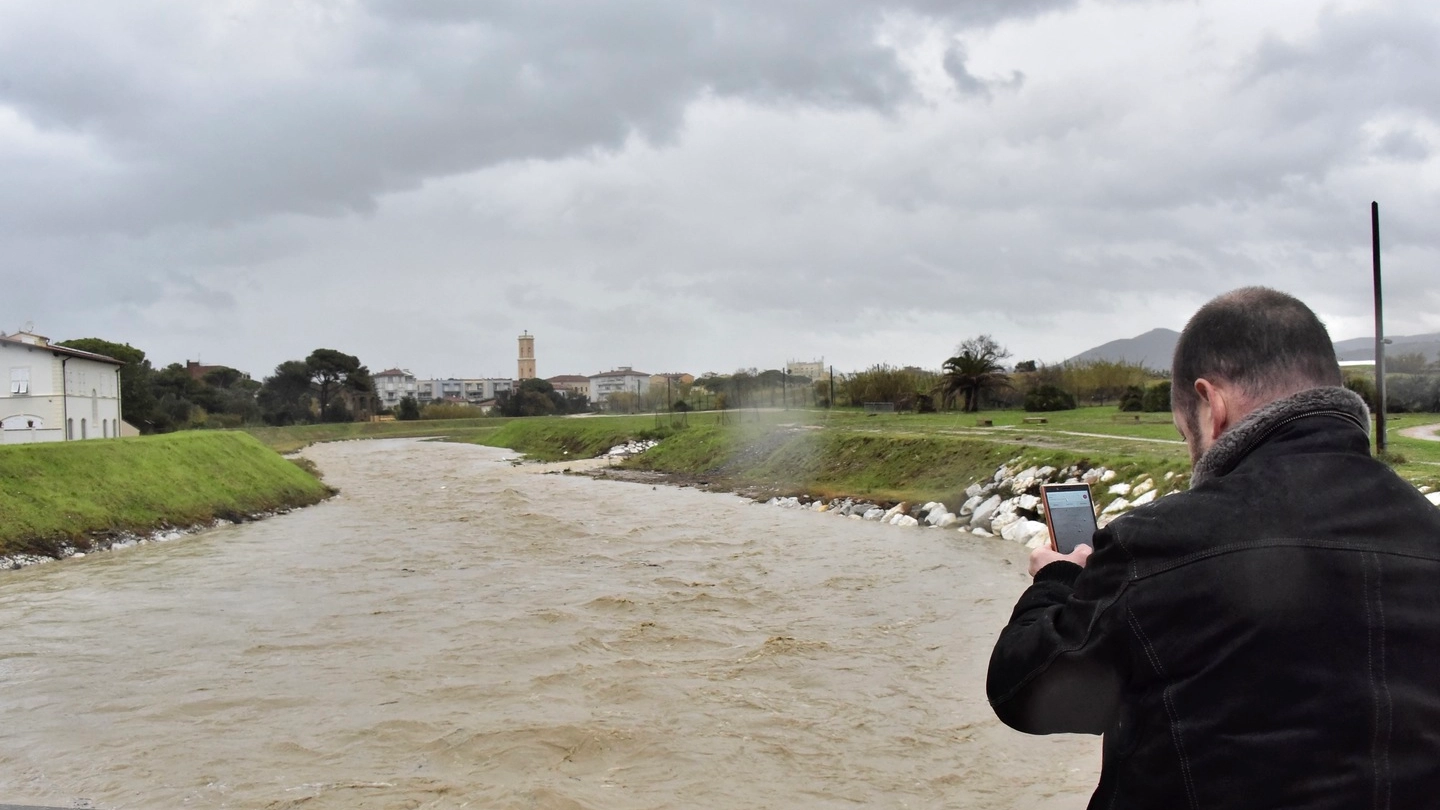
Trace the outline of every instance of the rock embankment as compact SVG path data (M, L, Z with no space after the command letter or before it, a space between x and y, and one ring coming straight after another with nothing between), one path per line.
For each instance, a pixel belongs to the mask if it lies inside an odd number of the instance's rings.
M1050 542L1039 490L1046 483L1087 483L1092 486L1097 503L1105 503L1097 522L1102 526L1131 509L1142 506L1183 487L1184 477L1167 472L1159 481L1144 473L1129 481L1122 481L1114 469L1076 465L1060 468L1049 466L1024 466L1018 458L998 468L991 479L971 484L964 492L965 500L954 510L942 502L886 504L851 498L813 499L802 496L768 499L767 505L835 514L849 519L874 521L896 526L951 529L983 537L997 536L1035 548Z
M659 441L649 440L634 440L621 444L612 446L608 452L597 457L603 459L623 459L642 454L656 446Z

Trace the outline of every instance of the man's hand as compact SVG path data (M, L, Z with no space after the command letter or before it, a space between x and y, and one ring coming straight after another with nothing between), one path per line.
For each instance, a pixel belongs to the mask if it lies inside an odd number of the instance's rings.
M1048 546L1043 546L1034 550L1030 556L1029 573L1033 577L1045 566L1057 561L1070 561L1084 568L1093 549L1090 545L1080 544L1069 554L1062 554Z

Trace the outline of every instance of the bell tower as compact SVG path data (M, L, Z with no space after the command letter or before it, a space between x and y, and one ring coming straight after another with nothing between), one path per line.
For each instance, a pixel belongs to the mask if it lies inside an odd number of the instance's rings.
M534 338L526 330L518 339L519 354L518 363L517 380L521 381L536 378L536 364L534 350Z

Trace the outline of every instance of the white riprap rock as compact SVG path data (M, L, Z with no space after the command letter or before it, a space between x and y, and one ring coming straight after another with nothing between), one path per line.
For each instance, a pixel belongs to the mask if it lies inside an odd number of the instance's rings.
M1028 511L1033 511L1037 509L1040 503L1040 499L1037 495L1026 494L1019 496L1016 500L1016 505L1018 509Z
M936 509L929 510L924 521L930 526L940 525L940 521L944 518L949 517L953 519L954 515L949 512L942 504L938 504Z
M1143 495L1143 494L1152 490L1155 488L1155 484L1152 479L1148 477L1134 487L1131 494L1135 496Z
M967 517L973 514L975 510L980 504L984 502L984 498L978 494L969 497L962 506L958 514L962 517Z
M892 524L893 525L903 527L913 527L919 525L919 521L909 515L901 514L896 516Z
M864 520L877 521L881 520L885 514L885 510L883 510L878 507L874 507L866 511L862 516Z
M1149 503L1155 500L1158 494L1157 490L1151 489L1142 494L1131 502L1131 507L1138 507Z
M1108 483L1116 478L1117 474L1114 470L1106 469L1101 475L1099 479L1100 483Z
M957 524L961 521L956 515L947 512L940 517L933 525L939 528L947 528Z
M971 528L982 528L989 529L989 522L1001 503L1001 498L997 495L992 495L991 497L976 507L970 519L969 524Z
M1012 539L1006 536L1006 530L1013 525L1019 523L1023 522L1023 518L1021 518L1012 511L1008 512L1001 511L997 509L995 514L992 516L989 527L992 532L999 534L1007 539Z
M1108 489L1109 494L1124 496L1129 494L1131 491L1131 485L1124 482L1123 482L1112 485Z
M1109 515L1116 514L1132 506L1124 497L1118 497L1111 503L1104 508L1101 513L1103 515Z
M883 513L883 521L889 523L898 515L905 514L908 508L908 503L902 502Z
M1435 493L1431 493L1426 495L1427 500L1438 507L1440 507L1440 492Z

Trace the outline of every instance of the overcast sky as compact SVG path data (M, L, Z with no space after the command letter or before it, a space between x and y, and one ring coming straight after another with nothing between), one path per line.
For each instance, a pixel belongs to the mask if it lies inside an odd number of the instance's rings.
M1321 313L1337 340L1372 331L1369 202L1381 202L1389 333L1440 332L1440 4L1416 2L1052 0L632 0L205 0L16 0L0 8L0 332L33 326L54 339L94 336L139 346L159 365L195 358L261 375L322 345L358 355L374 371L398 365L425 376L513 376L519 332L535 333L540 376L593 373L617 366L700 373L823 357L842 371L882 362L938 367L964 337L990 332L1019 359L1061 360L1095 344L1161 327L1178 328L1204 299L1255 282L1297 293Z

